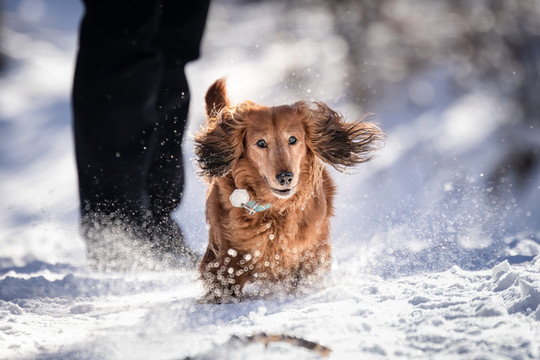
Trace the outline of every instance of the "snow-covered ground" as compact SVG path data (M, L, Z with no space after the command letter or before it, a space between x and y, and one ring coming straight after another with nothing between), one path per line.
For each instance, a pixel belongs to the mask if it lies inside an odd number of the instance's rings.
M487 179L507 150L500 139L510 134L524 142L538 141L538 128L522 129L512 122L512 106L496 92L483 88L452 98L443 74L431 68L393 90L392 101L374 109L361 109L347 98L346 43L335 34L332 18L322 5L291 9L290 2L249 2L215 1L211 11L201 59L187 69L193 96L185 157L189 175L184 202L176 215L194 249L202 253L207 243L204 216L205 184L194 176L192 137L203 120L203 93L216 78L227 76L232 101L251 99L271 106L305 99L322 100L351 119L366 111L377 111L381 127L388 133L387 147L372 161L350 175L334 174L338 184L337 215L333 223L334 262L332 271L325 281L294 296L275 292L237 304L213 305L198 303L203 290L194 271L182 270L161 272L103 273L90 271L85 265L84 244L77 232L78 205L69 100L81 7L77 1L4 0L1 51L8 55L7 67L0 75L0 359L175 359L320 358L319 353L281 341L266 345L246 339L258 333L291 335L331 348L330 358L479 359L540 359L540 172L537 167L522 189L503 188L495 198ZM431 106L421 111L402 110L407 97L431 102Z

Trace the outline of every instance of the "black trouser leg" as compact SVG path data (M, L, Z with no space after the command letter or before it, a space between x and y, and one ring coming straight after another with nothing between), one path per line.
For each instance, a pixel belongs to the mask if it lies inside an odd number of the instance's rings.
M157 150L154 155L153 161L148 178L148 185L151 207L158 218L166 217L179 205L182 196L184 183L184 169L182 161L182 141L189 107L190 93L184 70L185 63L199 57L199 49L209 5L209 0L190 1L164 0L162 4L162 16L155 44L160 49L164 62L164 69L158 100L160 119L157 134Z
M73 92L73 110L76 152L80 187L81 209L83 216L90 212L116 213L137 220L146 216L149 210L146 188L146 177L151 164L149 157L153 150L154 127L158 120L157 107L157 97L163 71L163 57L152 45L159 23L159 4L155 2L130 1L130 10L126 11L124 2L96 2L88 1L80 32L80 46L75 74Z
M186 125L190 95L186 78L182 67L182 71L175 71L165 70L159 106L160 119L157 126L154 152L147 179L150 198L150 207L157 218L167 217L180 203L184 188L184 171L182 153L182 143L184 130Z
M111 0L104 2L86 0L86 13L81 25L79 50L73 88L73 108L75 140L83 226L93 227L95 219L107 218L106 222L99 224L100 228L121 224L130 227L138 227L137 236L153 240L170 230L174 235L167 235L168 248L172 238L180 236L170 220L163 230L154 231L152 227L159 227L180 202L183 189L183 170L181 144L188 111L189 93L183 65L197 57L209 2L132 0L128 2Z

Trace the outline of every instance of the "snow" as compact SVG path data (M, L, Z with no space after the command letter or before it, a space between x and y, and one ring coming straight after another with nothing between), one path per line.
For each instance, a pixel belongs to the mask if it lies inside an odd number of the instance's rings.
M303 288L297 295L286 294L276 288L261 297L251 296L242 303L215 305L201 303L202 287L196 272L182 269L159 272L94 272L86 267L84 243L77 233L78 206L69 99L81 5L75 1L6 0L4 6L1 51L8 55L7 67L0 77L0 359L276 359L317 359L321 354L285 342L259 343L245 340L259 333L288 335L319 343L332 349L330 358L411 359L513 359L540 358L540 172L537 167L527 187L501 190L502 196L495 200L487 179L507 150L501 140L504 134L524 135L523 142L537 142L538 128L518 128L512 116L514 106L496 92L482 88L452 98L444 75L430 69L393 90L392 101L377 109L362 109L346 97L346 84L351 80L344 65L348 45L334 32L333 19L322 5L292 10L288 3L214 1L201 59L187 67L193 96L185 157L189 177L183 203L176 215L192 247L202 254L207 243L204 216L205 184L194 175L193 138L204 118L203 92L216 78L227 76L232 101L251 99L271 106L303 99L322 100L352 119L367 111L377 112L380 125L388 134L387 146L373 161L347 175L332 172L338 184L337 215L333 222L334 261L331 273L321 283ZM417 105L431 105L422 111L402 109L408 98Z
M268 358L275 356L290 358L317 358L305 350L283 345L264 347L252 344L243 348L229 342L233 335L243 336L261 332L291 334L320 343L332 349L332 358L347 358L359 354L377 357L429 358L433 353L442 356L463 355L468 358L487 357L538 357L540 286L539 263L531 267L498 265L498 276L492 276L490 271L465 271L457 267L441 272L420 274L388 279L360 271L357 264L349 263L334 270L330 278L315 291L311 290L299 296L272 294L267 297L237 304L216 305L200 304L196 301L202 292L194 274L180 272L118 275L86 274L76 269L56 269L55 274L68 274L59 280L52 280L53 276L36 276L37 270L27 279L3 275L0 309L2 339L6 358L37 356L48 358L100 358L104 354L109 358L184 358L209 359L220 353L220 358L239 359L259 354ZM9 270L16 277L19 269Z

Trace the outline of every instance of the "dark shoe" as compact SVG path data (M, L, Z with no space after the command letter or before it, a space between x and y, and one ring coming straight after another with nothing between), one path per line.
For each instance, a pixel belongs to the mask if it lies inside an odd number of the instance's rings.
M160 270L170 270L182 268L195 269L201 257L185 245L183 233L175 221L167 217L158 221L151 219L143 221L137 221L129 220L124 217L113 214L106 215L93 213L85 215L81 222L82 237L86 240L88 265L94 269L102 271Z
M172 268L176 268L180 267L184 268L195 269L201 260L201 256L188 247L185 243L185 237L179 225L174 220L167 216L160 219L155 222L151 235L151 245L153 252Z

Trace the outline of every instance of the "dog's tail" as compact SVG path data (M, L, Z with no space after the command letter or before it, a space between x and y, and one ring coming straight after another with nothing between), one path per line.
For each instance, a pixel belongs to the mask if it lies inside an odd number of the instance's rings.
M229 105L229 100L226 93L226 82L224 78L222 78L215 81L210 87L207 92L205 96L206 110L207 116L210 118L217 114L223 109Z

